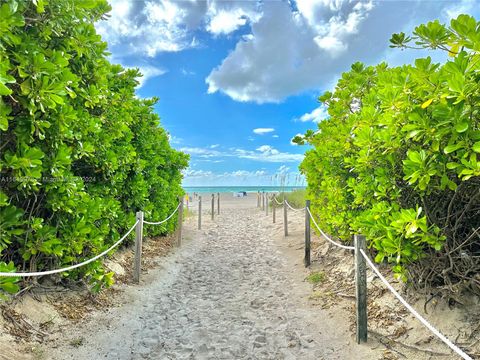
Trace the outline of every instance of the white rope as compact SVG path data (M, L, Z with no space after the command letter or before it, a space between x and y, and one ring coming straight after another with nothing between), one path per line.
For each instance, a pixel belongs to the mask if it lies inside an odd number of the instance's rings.
M302 211L306 209L306 207L301 208L297 209L292 207L288 202L286 199L285 202L290 209L294 211Z
M282 203L278 201L276 197L273 198L278 205L282 205Z
M146 220L142 221L146 224L153 225L159 225L166 222L167 221L176 213L180 206L180 203L179 203L176 209L165 219L161 221L157 222L153 222L145 221Z
M331 243L338 247L349 250L354 250L356 249L352 246L348 246L338 243L331 239L328 235L323 232L316 222L309 208L306 208L310 216L310 218L314 224L323 236L324 237Z
M92 258L81 263L77 264L67 267L59 269L39 272L31 272L27 273L23 272L19 273L8 273L0 272L0 277L34 277L39 276L50 275L63 272L66 272L74 269L88 264L102 257L119 245L135 228L139 221L138 219L135 223L128 231L125 235L109 248L101 253Z
M468 355L435 328L413 308L393 287L384 277L373 263L371 259L366 254L361 248L360 250L362 255L370 267L377 275L382 281L385 285L405 307L425 326L454 351L464 359L467 360L473 360L473 358Z

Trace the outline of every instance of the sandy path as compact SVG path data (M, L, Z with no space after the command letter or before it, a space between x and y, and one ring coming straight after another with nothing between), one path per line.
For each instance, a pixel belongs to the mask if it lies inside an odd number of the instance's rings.
M186 222L183 247L172 255L158 260L161 266L144 277L141 285L127 289L124 295L126 302L123 306L93 315L91 320L74 331L66 331L54 349L49 346L47 358L56 359L319 359L377 359L380 355L368 347L356 345L347 330L346 321L333 318L318 308L312 309L306 300L309 293L309 285L299 280L305 274L292 275L292 266L300 267L301 260L294 264L283 254L278 242L280 224L273 225L254 205L251 198L236 205L231 200L222 204L222 215L212 222L206 214L202 231L196 230L196 217ZM67 344L79 338L83 344L75 348Z

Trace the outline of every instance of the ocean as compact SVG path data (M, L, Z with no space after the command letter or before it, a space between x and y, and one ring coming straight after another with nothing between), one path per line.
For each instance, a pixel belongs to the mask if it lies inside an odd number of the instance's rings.
M251 192L277 192L283 192L281 191L289 192L301 189L305 189L305 186L214 186L210 187L206 186L197 186L191 187L185 186L184 189L186 193L230 193L242 191Z

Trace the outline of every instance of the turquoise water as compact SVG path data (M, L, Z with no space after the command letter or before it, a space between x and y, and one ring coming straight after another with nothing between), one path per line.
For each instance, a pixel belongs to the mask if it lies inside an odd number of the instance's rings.
M210 187L202 186L200 187L184 187L184 190L188 193L219 193L244 191L249 192L256 192L260 191L271 192L280 192L282 191L289 192L300 189L305 189L304 186L256 186L214 186Z

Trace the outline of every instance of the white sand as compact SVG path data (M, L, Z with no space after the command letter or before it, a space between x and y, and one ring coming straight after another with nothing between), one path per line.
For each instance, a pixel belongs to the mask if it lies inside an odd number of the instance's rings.
M44 350L44 358L51 359L316 359L381 359L381 350L373 350L367 345L357 345L351 335L345 314L328 312L308 304L307 298L311 292L311 286L303 281L306 274L302 264L301 250L289 250L284 239L281 212L277 211L277 224L272 224L271 211L268 218L256 206L256 195L251 193L247 198L234 198L229 194L222 194L221 214L212 222L208 213L210 206L210 195L204 195L203 227L201 231L196 230L197 219L194 215L185 221L183 247L166 258L158 259L161 266L143 277L141 285L128 287L123 295L123 306L104 312L95 313L88 322L65 329L55 344L49 343ZM291 214L292 230L291 238L301 246L302 235L300 231L303 214ZM69 344L80 338L82 345L74 347ZM196 208L196 203L191 203L189 208Z

